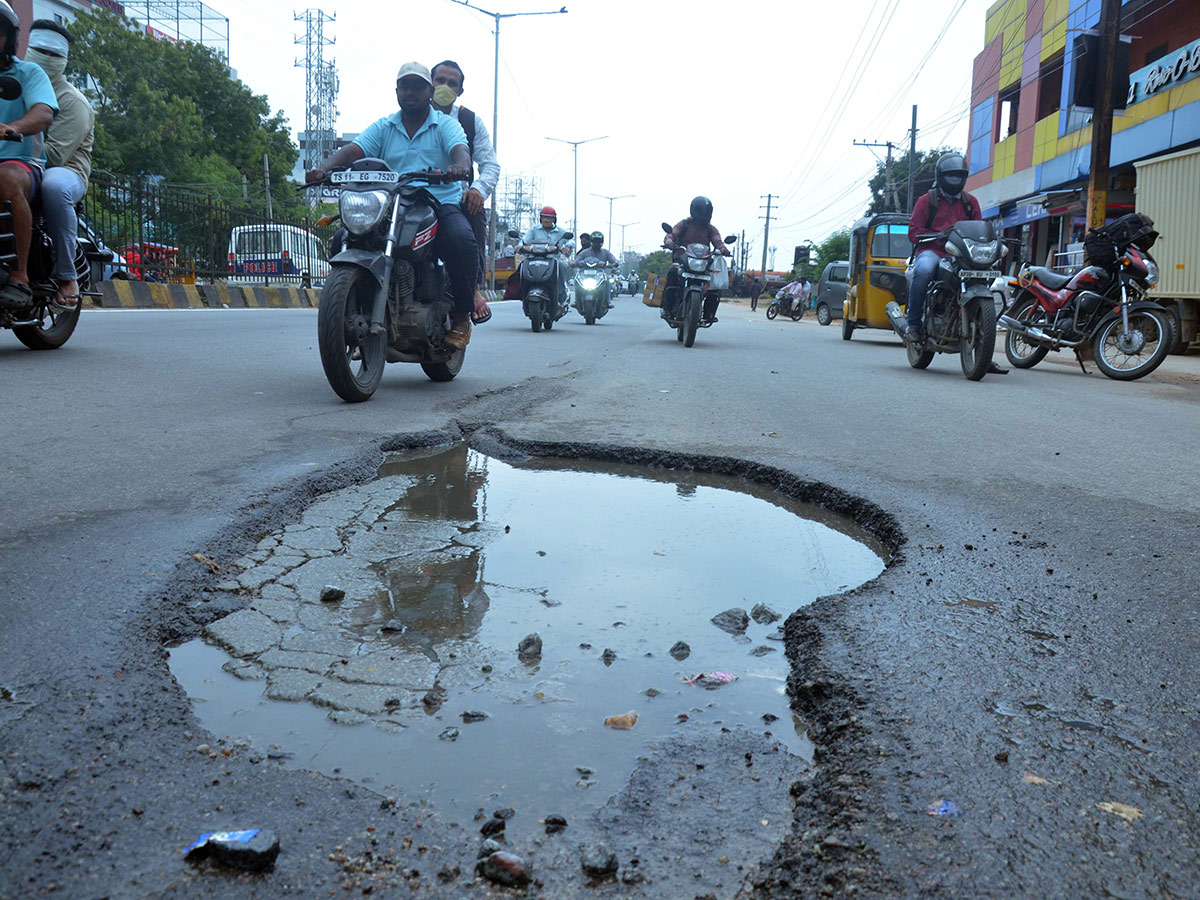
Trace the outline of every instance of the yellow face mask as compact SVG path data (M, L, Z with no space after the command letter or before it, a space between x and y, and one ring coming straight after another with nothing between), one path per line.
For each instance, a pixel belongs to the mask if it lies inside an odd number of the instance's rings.
M440 107L448 107L452 106L458 96L454 89L447 85L443 84L435 87L433 94L433 102Z

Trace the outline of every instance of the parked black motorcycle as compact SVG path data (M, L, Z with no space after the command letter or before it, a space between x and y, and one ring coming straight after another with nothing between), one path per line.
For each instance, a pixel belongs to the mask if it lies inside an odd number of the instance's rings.
M960 221L942 234L926 236L917 243L917 250L944 239L948 255L942 258L927 290L924 314L925 340L916 342L905 341L908 362L913 368L925 369L937 353L954 353L959 355L963 374L969 380L977 381L983 378L992 363L996 337L996 304L991 288L992 282L1001 276L999 267L1009 248L1006 243L998 239L993 224L981 221ZM895 330L903 338L908 322L896 301L890 301L884 309Z
M610 293L612 289L610 277L607 272L609 265L597 259L576 260L575 266L576 270L574 279L575 299L575 308L584 318L587 325L592 325L608 312Z
M530 321L532 331L551 330L555 322L562 318L569 310L568 298L560 283L560 266L565 264L561 257L561 246L548 243L534 243L528 247L528 254L521 264L519 271L523 311ZM563 242L572 240L575 234L568 232L561 237ZM516 231L510 231L510 237L520 240L520 236Z
M453 303L448 278L433 249L439 203L425 187L457 180L450 175L432 170L396 174L382 159L364 158L305 187L328 184L342 189L338 213L345 231L322 291L318 321L318 342L323 369L333 390L347 402L366 402L378 388L386 362L416 362L433 381L450 381L460 372L466 353L444 343L452 325Z
M673 263L679 275L680 283L677 296L670 315L666 320L668 325L677 330L677 339L689 348L694 345L697 330L702 327L707 328L713 324L713 319L703 315L703 309L706 298L715 303L720 291L712 286L717 258L709 244L692 243L683 248L683 258ZM728 236L723 239L726 245L734 244L737 236ZM665 233L672 234L672 227L664 221L661 225ZM727 284L728 274L723 277Z

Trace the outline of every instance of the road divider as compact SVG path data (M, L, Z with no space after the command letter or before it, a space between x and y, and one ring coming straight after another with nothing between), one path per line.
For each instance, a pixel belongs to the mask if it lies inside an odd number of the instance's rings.
M283 286L264 287L256 286L167 284L127 280L100 281L96 286L101 296L92 300L102 308L167 309L278 308L315 308L319 306L320 290ZM495 302L503 296L501 291L483 291L489 302Z

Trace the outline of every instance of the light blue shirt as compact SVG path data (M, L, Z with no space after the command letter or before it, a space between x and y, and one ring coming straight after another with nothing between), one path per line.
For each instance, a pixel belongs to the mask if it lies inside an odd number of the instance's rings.
M429 168L445 170L452 164L450 152L457 145L467 146L466 135L457 119L430 108L428 117L411 139L403 123L401 111L377 120L352 141L369 157L381 158L396 172L403 173ZM431 185L428 190L441 204L458 204L463 192L463 182L452 182L445 185Z
M21 85L21 95L13 100L0 100L0 122L11 123L23 116L37 103L46 104L57 114L59 106L54 88L44 70L36 64L15 58L13 66L0 75L14 77ZM0 141L0 159L17 159L40 167L44 166L44 134L26 135L21 143Z
M522 239L522 244L526 246L536 243L546 243L559 247L566 234L564 229L556 225L548 232L539 223L529 228Z

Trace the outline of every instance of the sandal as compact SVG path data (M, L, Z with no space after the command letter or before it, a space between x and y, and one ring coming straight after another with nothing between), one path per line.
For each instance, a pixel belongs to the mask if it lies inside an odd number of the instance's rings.
M470 340L471 327L469 322L464 325L455 326L449 331L444 340L446 345L458 351L464 351Z
M485 303L482 313L476 311L471 314L471 320L474 325L480 325L490 320L492 316L492 313Z
M26 284L9 281L0 288L0 305L13 310L23 311L33 307L33 294L31 288Z
M81 299L81 295L77 293L73 294L63 294L60 292L50 301L50 305L56 309L67 312L75 311Z

